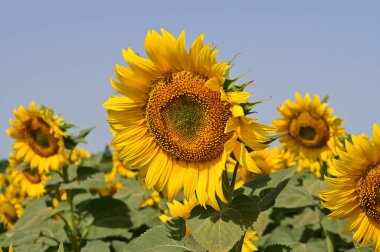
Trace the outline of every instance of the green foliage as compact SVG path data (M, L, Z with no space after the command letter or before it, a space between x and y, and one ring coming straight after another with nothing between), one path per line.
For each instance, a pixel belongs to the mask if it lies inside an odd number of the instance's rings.
M94 128L94 127L90 128L89 128L82 130L76 134L70 135L69 136L64 138L64 141L66 149L73 150L78 144L82 143L86 143L85 138ZM67 125L66 126L67 128Z
M326 182L319 179L312 173L304 171L293 176L283 191L278 197L273 207L263 212L264 216L255 223L254 227L262 237L260 240L260 246L265 251L346 251L353 248L352 235L348 234L341 234L346 221L329 219L326 215L328 213L321 207L320 203L319 192L327 188Z
M296 167L291 168L283 170L273 173L266 175L261 175L245 184L242 187L235 191L235 195L243 194L253 198L258 201L258 204L260 211L264 211L268 209L274 205L276 198L280 193L286 186L290 179L293 175L295 171Z
M208 206L206 209L200 206L193 209L188 222L188 226L192 235L197 242L209 251L229 251L244 233L244 231L252 226L258 215L258 207L256 202L250 197L243 195L239 195L232 200L232 201L229 205L219 211L214 210L212 207Z
M198 252L206 251L191 237L185 237L186 229L186 225L184 220L180 218L176 218L158 226L152 228L133 241L123 250L124 252L135 251L150 251L159 252L176 251L180 252L185 251L194 251Z

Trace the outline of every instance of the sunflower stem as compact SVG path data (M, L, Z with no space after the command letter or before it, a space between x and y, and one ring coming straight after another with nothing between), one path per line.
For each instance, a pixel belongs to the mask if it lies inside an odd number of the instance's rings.
M76 239L79 237L80 238L77 227L77 224L75 220L74 213L74 207L73 200L74 196L72 190L67 190L67 200L70 206L70 222L67 223L69 227L67 227L70 231L71 235L70 239L72 246L74 252L80 252L81 248L80 247L80 240ZM68 171L68 166L66 165L64 166L63 167L63 171L62 176L63 174L64 183L68 183L69 182Z
M236 180L237 172L239 166L239 162L237 160L234 168L234 169L232 178L229 191L229 198L230 202L232 200L232 196L234 189Z
M328 252L334 252L334 245L332 237L331 238L331 233L328 231L324 230L326 235L327 251Z

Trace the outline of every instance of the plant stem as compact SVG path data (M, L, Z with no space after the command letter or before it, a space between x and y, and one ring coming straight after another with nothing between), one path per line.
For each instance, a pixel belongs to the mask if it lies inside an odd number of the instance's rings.
M234 189L236 180L237 172L239 166L239 162L237 160L234 168L234 169L232 178L229 190L230 194L229 192L229 198L230 202L232 200L232 196Z
M78 241L77 237L80 237L79 234L77 227L77 224L75 220L74 211L74 207L73 200L74 196L72 190L67 190L67 200L70 206L70 222L66 224L68 224L68 228L70 231L71 235L71 239L70 239L72 246L74 252L80 252L81 248L80 247L80 239L78 243ZM68 170L68 166L66 165L64 166L63 167L63 178L65 183L69 183Z

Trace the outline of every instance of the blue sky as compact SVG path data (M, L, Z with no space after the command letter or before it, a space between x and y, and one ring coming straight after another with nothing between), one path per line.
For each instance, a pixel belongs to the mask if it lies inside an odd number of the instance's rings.
M177 36L182 30L186 30L188 45L199 33L205 33L207 42L220 44L219 60L228 60L236 53L240 53L232 73L237 75L251 71L243 80L254 80L255 84L249 88L253 100L273 98L257 107L260 122L269 123L278 116L276 109L285 99L294 97L296 91L330 96L330 104L338 115L346 120L344 125L350 133L370 133L374 122L380 123L380 103L378 98L380 91L380 1L180 1L172 1L0 1L0 117L0 157L6 158L11 150L12 141L4 132L9 126L8 119L13 117L12 110L21 104L28 105L31 100L50 106L80 128L95 126L95 130L89 135L87 149L93 152L100 151L111 139L102 103L114 92L109 83L109 77L113 75L114 64L124 64L120 50L130 47L144 56L143 43L147 30L164 28Z

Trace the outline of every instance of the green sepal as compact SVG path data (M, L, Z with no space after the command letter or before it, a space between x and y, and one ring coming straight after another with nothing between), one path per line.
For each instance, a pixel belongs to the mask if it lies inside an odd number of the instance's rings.
M329 95L326 95L321 101L321 103L327 103L329 99Z
M79 133L72 135L70 135L64 138L64 142L66 150L67 149L72 150L80 143L88 143L85 141L85 137L95 128L93 127L92 127L80 131Z

